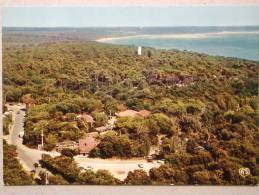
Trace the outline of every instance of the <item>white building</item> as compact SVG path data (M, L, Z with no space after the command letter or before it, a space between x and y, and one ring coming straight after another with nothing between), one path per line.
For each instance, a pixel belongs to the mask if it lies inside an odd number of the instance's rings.
M141 55L142 51L142 49L140 45L138 48L138 53L137 51L138 55Z

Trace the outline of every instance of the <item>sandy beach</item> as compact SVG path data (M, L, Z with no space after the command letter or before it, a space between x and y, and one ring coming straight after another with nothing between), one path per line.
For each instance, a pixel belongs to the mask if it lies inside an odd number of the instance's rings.
M202 39L215 36L235 35L250 34L259 34L259 31L245 31L235 32L227 31L223 31L221 32L217 32L199 33L190 33L172 34L154 34L132 35L128 36L110 37L105 37L97 39L95 40L98 42L109 42L115 40L125 39L138 38L158 39L166 39L170 38L175 39Z

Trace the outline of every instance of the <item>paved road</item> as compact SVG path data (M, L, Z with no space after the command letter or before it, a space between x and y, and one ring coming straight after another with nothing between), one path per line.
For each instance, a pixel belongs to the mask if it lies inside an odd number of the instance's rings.
M18 157L25 169L29 171L34 169L33 163L37 162L38 163L41 158L42 154L49 154L53 156L56 156L60 154L58 153L57 153L42 151L34 149L31 149L26 146L22 144L22 138L19 138L19 132L24 131L24 123L25 111L21 110L21 109L25 108L25 105L22 104L18 105L8 105L7 108L13 110L12 114L13 120L13 125L8 138L8 143L17 146L17 149Z

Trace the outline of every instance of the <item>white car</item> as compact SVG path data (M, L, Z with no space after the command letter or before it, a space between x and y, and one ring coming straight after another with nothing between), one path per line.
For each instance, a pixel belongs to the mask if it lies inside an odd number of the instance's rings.
M21 138L24 136L24 131L20 131L18 136Z
M157 163L164 163L164 160L157 160Z

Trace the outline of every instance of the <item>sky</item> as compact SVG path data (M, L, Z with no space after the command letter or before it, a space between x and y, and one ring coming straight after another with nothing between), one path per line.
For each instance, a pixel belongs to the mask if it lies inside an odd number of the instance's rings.
M149 26L232 26L255 25L259 25L259 6L173 6L169 7L2 7L3 21L3 26L6 27L106 27Z

